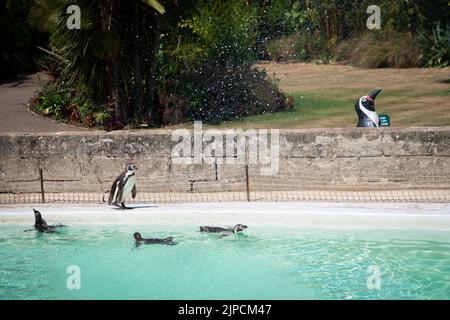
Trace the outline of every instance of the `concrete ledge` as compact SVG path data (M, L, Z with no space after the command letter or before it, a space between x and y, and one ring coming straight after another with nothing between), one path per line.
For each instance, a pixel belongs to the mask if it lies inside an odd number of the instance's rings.
M135 204L133 210L123 210L102 206L41 205L36 207L43 215L48 223L64 223L69 225L80 224L103 224L152 225L189 225L196 227L202 224L225 225L233 225L237 223L243 223L252 226L282 226L345 229L402 229L425 230L450 230L450 204L401 204L397 203L387 204L321 203L310 203L292 202L290 203L216 203L200 204L196 203L186 204ZM32 207L23 205L12 208L0 208L0 223L21 224L32 226L34 222Z

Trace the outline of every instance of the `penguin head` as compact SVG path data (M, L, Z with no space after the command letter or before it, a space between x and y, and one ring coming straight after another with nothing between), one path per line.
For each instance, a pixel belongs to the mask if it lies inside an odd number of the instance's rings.
M233 229L233 233L241 232L242 231L247 228L247 226L242 224L237 224Z
M36 218L40 218L41 217L41 213L33 208L34 214Z
M138 169L137 168L133 163L128 163L130 164L127 164L126 169L128 172L133 172Z
M376 88L366 96L362 96L356 103L356 107L357 111L361 111L360 105L360 101L363 107L370 111L375 111L375 100L382 90L381 88Z
M34 213L35 217L35 219L36 223L40 223L42 220L41 213L33 208Z
M142 237L140 233L139 232L135 232L133 235L136 241L138 241L142 240Z
M358 116L358 122L357 127L379 127L379 117L375 110L375 100L378 95L383 89L377 88L365 96L363 96L358 99L355 104L355 110Z

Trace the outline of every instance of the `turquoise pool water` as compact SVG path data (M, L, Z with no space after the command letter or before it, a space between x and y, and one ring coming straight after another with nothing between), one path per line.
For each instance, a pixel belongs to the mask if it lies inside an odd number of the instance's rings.
M54 234L38 234L34 232L22 232L28 226L18 225L1 225L0 230L0 299L450 299L450 233L441 231L384 231L305 229L282 227L249 227L244 234L221 238L216 235L199 233L195 226L153 226L81 225L67 227ZM174 246L149 245L135 248L132 236L133 231L140 231L144 237L162 237L173 235L178 244ZM66 283L68 277L67 268L72 265L79 266L81 289L68 290ZM368 289L367 280L372 274L370 265L380 270L379 289Z

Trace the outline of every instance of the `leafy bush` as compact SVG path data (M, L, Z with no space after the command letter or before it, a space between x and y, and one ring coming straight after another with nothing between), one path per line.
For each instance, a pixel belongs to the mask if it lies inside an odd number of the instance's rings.
M66 108L70 101L68 95L63 91L58 91L52 92L48 90L38 98L38 102L35 106L35 110L45 116L49 116L54 118L58 120L62 119L64 117Z
M265 56L271 60L280 61L296 60L303 61L311 61L317 59L328 61L332 55L328 48L325 40L302 33L297 32L290 35L282 37L278 39L267 41L265 44Z
M255 30L255 7L250 3L237 0L213 0L200 4L194 14L188 19L182 20L173 34L179 34L179 38L163 37L163 50L160 60L161 66L159 85L161 124L171 124L183 121L187 117L212 123L218 123L224 120L267 112L287 110L291 107L287 99L271 81L267 80L265 73L252 69L251 65L256 60L255 45L257 37Z
M232 61L238 63L242 63L255 60L256 56L253 50L255 42L256 32L255 28L256 24L256 8L252 4L236 0L232 0L222 1L216 0L214 1L199 2L197 6L197 13L190 18L184 20L179 23L180 28L189 31L191 35L183 45L187 45L191 49L196 48L199 55L196 60L201 64L201 58L207 59L218 59Z
M286 14L291 12L292 4L292 0L279 0L275 1L267 1L261 2L261 6L258 13L261 18L259 22L260 42L264 42L269 39L275 39L281 36L290 34L295 31L296 26L292 24L292 20L286 18Z
M274 83L267 79L266 72L253 69L248 66L244 66L229 62L225 64L209 62L194 73L192 78L195 85L190 97L192 118L195 120L202 120L211 123L216 124L222 121L253 115L280 111L291 110L293 106L285 95L282 94Z
M332 1L316 0L303 1L299 0L281 0L279 1L260 1L260 11L262 19L258 27L261 31L261 38L258 42L259 48L258 52L261 59L287 60L310 60L317 57L322 59L335 55L336 51L345 49L348 56L362 56L363 45L359 52L349 53L354 45L358 45L358 41L350 39L366 38L363 34L367 32L366 21L367 17L366 8L374 3L368 0L355 1L351 0ZM404 36L409 33L416 35L419 30L431 30L430 25L434 25L436 21L450 21L450 3L446 0L436 0L432 1L416 0L401 1L395 0L380 0L376 4L380 6L382 14L382 29L387 42L386 47L368 53L366 57L354 59L355 64L375 66L416 66L418 49L413 45L410 37ZM428 52L428 57L436 56L435 60L444 55L445 49L441 43L435 52ZM402 48L388 39L403 35L399 37L406 47ZM431 39L423 46L431 48L439 41ZM299 54L298 46L304 49L304 54ZM375 45L385 46L380 39ZM380 63L371 60L380 57ZM346 41L342 46L337 46L341 41ZM411 54L407 52L413 47ZM424 47L424 54L428 51ZM376 49L374 44L371 48Z
M442 27L439 21L432 30L431 34L428 32L420 32L418 36L418 43L423 52L422 61L423 65L429 67L446 67L450 66L450 25L446 25Z
M111 123L110 125L111 116L110 112L103 106L96 107L92 102L93 101L87 99L74 97L72 92L65 89L61 89L62 85L58 82L54 82L44 87L39 96L32 100L31 102L33 110L42 115L67 122L77 125L83 125L88 127L92 127L96 126L111 129Z
M420 66L421 52L410 33L394 33L384 34L371 32L363 34L362 36L344 41L338 46L337 55L337 61L341 61L350 63L355 66L366 68L410 68Z

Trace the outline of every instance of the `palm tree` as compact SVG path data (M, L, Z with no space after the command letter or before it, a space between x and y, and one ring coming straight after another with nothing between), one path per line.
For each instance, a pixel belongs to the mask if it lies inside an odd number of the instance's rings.
M114 127L122 127L131 120L139 121L146 120L151 122L155 81L155 57L159 47L160 27L160 15L166 11L158 0L82 0L77 2L81 10L81 30L69 30L66 25L67 15L66 8L74 2L66 0L37 0L30 13L30 22L40 30L50 32L50 53L59 60L63 70L62 80L69 86L74 87L77 95L90 97L98 104L106 105L114 117Z

